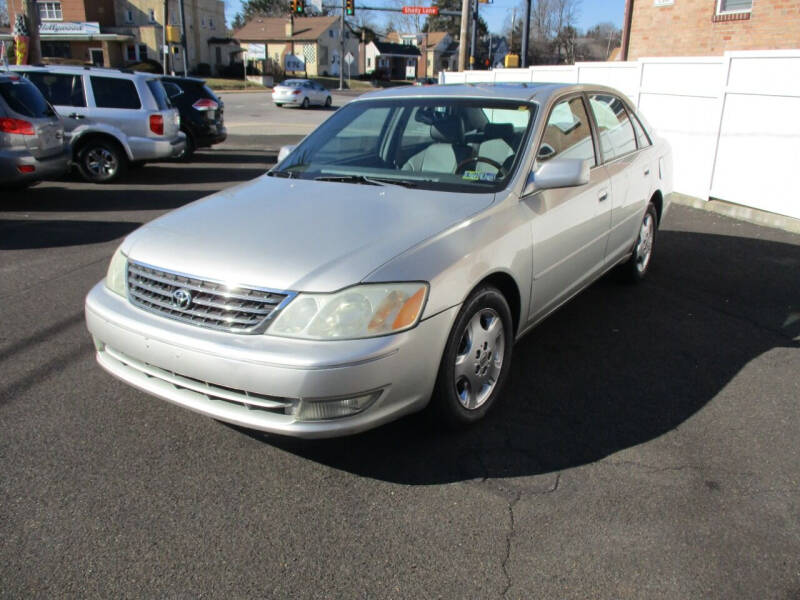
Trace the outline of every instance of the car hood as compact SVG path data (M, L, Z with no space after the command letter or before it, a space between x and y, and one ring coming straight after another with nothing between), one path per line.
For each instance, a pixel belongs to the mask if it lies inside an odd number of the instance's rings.
M381 265L409 248L481 211L492 203L494 195L415 190L393 185L382 186L263 177L207 197L161 217L131 234L122 249L131 259L164 269L213 280L283 290L326 292L337 290L360 281Z

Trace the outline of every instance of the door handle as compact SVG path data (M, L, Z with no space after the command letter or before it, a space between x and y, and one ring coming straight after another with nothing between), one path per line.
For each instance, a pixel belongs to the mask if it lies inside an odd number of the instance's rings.
M69 118L78 119L84 119L85 117L86 116L76 113L72 113L68 115Z
M644 175L645 177L649 176L650 172L650 169L648 168L644 171Z
M608 199L608 190L604 190L599 193L598 198L598 202L602 202Z

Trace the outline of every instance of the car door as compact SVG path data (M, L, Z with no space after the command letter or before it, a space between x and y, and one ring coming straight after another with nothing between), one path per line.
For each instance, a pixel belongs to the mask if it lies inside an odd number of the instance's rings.
M606 264L614 264L630 251L636 239L645 207L649 197L651 171L646 154L639 151L631 118L625 104L618 96L605 92L589 93L589 102L597 128L602 160L608 172L611 182L611 228L606 251Z
M44 71L29 71L23 73L42 93L62 118L67 139L71 139L74 131L89 122L88 115L89 111L87 104L83 78L81 75L66 73L56 73Z
M611 192L607 171L600 163L596 154L596 142L583 94L576 94L558 100L553 106L548 116L534 165L534 172L544 162L560 158L587 159L591 161L590 182L584 186L536 191L522 200L532 209L533 265L532 302L530 316L531 320L539 320L572 296L602 271L611 218L609 197Z
M93 99L94 108L92 113L96 120L114 127L122 131L128 136L146 136L148 128L146 112L142 108L141 100L134 81L128 78L116 77L110 77L93 74L89 76L91 92L90 105Z

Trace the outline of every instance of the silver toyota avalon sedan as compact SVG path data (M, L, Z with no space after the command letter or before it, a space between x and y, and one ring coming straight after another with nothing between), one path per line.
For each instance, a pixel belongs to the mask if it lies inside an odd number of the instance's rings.
M223 421L283 435L325 437L359 432L429 406L447 425L460 426L480 420L502 397L516 340L605 272L615 267L631 281L642 280L649 268L658 226L667 211L671 182L671 151L623 95L612 89L589 85L522 84L414 87L366 94L339 110L294 148L283 148L278 164L263 176L168 213L129 235L113 256L105 279L93 288L86 299L86 317L101 366L120 379L150 394Z

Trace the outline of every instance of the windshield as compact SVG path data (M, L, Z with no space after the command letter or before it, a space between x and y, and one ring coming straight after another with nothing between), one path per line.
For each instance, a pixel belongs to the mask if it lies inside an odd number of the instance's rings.
M280 86L293 87L301 87L305 84L308 83L307 80L286 80L279 84Z
M504 188L514 173L535 112L535 105L523 102L466 99L417 99L355 101L342 108L303 141L270 175L308 179L321 179L359 183L396 183L418 188L470 192L493 192Z

